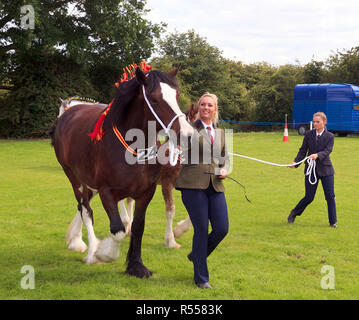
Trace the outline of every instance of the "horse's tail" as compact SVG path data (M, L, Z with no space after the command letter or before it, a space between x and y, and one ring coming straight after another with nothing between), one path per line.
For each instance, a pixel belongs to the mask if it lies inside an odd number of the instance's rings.
M49 128L48 133L51 138L51 145L54 146L54 137L56 128L58 121L58 119L56 119L54 123L50 129Z

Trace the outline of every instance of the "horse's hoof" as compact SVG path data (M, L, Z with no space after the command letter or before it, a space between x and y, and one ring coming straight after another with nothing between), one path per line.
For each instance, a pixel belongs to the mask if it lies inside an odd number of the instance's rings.
M82 253L86 251L87 250L87 246L83 240L79 238L74 238L68 245L68 249L74 251Z
M165 246L169 248L172 248L177 249L181 247L181 245L176 242L173 238L169 239L165 239Z
M91 255L90 257L89 255L87 256L82 260L87 264L99 264L102 262L98 260L95 255Z
M134 276L140 278L145 278L143 277L150 278L148 277L152 276L153 272L148 269L141 263L137 262L132 265L127 267L126 273L132 276Z
M97 259L103 262L110 262L114 261L118 259L120 254L120 242L118 242L114 241L112 237L108 237L101 241L98 245L96 250L95 255Z
M191 228L191 223L189 219L188 218L184 220L179 221L173 231L174 236L175 238L179 238L186 232Z
M188 229L184 227L181 223L181 222L174 228L173 233L175 238L180 238L187 230L188 232Z

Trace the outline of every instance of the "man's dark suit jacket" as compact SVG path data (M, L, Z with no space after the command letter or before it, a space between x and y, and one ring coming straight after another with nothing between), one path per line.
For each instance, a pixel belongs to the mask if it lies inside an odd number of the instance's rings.
M308 155L314 154L318 154L318 158L316 161L316 170L319 177L334 175L334 169L331 160L329 156L333 149L334 141L334 134L325 129L321 136L317 141L316 136L316 130L314 129L307 132L304 137L303 142L296 157L293 161L298 162L304 159ZM308 165L305 160L305 173Z

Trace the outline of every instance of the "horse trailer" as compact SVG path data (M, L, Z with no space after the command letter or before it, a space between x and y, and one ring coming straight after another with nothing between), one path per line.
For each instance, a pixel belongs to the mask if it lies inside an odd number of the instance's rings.
M297 129L299 134L304 135L306 131L310 129L310 123L315 112L324 112L327 117L327 129L332 132L344 136L350 133L359 133L359 86L349 84L337 83L329 83L303 84L296 85L294 89L293 108L293 112L292 116L294 129Z

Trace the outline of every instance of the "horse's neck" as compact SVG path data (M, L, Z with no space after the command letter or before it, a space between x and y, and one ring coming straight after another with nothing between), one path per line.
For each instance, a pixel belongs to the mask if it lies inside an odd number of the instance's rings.
M142 131L144 135L145 139L146 145L151 146L155 144L157 139L157 132L154 134L149 134L149 124L148 125L149 119L150 114L151 116L150 110L146 106L144 100L141 101L138 97L128 106L127 112L121 117L116 125L124 137L128 131L132 129L138 129ZM156 130L156 124L150 129Z

